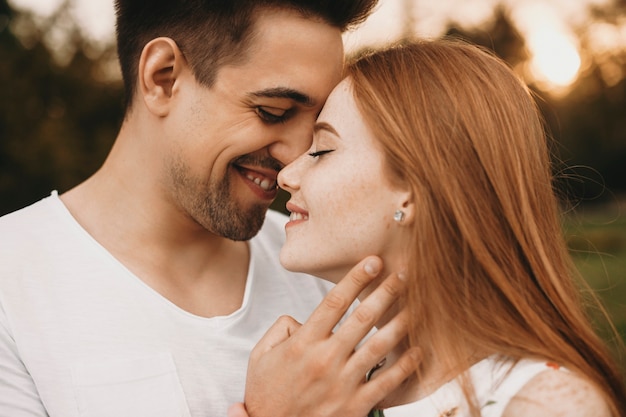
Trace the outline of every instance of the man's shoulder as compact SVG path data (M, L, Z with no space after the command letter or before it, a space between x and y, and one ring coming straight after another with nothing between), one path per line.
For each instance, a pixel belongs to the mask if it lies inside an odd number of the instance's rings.
M5 255L24 246L30 247L30 250L35 250L35 245L43 244L45 236L54 236L63 222L62 217L56 206L61 203L56 195L51 195L30 205L7 214L0 217L0 246Z
M48 211L50 201L54 196L48 196L29 205L24 207L0 216L0 228L5 229L10 229L17 226L22 227L26 225L32 224L41 218L42 221L44 221L42 214Z

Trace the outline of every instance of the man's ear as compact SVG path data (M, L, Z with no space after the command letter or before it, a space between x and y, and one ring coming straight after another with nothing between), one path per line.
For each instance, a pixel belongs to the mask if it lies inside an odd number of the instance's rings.
M160 117L166 116L169 112L170 108L170 104L176 81L186 63L183 55L177 45L171 38L161 37L152 40L146 44L143 50L139 61L138 76L138 88L140 95L143 99L146 106L150 112Z

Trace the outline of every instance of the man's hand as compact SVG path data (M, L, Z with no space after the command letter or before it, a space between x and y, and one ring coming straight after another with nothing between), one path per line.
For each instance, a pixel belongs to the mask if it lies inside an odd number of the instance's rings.
M383 263L378 257L369 257L357 265L325 298L303 326L287 315L280 318L268 331L251 353L246 384L245 407L236 404L229 412L229 417L244 417L246 409L250 417L293 417L298 416L315 417L320 416L363 417L379 402L415 371L418 364L416 352L409 351L387 369L378 371L375 379L365 383L365 374L405 337L407 329L405 312L400 313L356 350L357 346L404 290L404 282L395 274L390 275L377 289L360 304L334 334L333 330L357 296L380 272Z

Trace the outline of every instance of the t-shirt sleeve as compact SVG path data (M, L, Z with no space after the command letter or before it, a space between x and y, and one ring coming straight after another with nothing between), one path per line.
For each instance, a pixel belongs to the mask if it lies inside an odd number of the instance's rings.
M24 365L19 356L17 347L13 338L10 333L6 315L1 304L0 306L0 416L5 417L45 417L48 415L42 403L33 380Z

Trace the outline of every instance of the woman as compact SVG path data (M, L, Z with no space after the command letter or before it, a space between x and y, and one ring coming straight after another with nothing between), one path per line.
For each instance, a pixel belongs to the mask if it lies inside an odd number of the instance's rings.
M403 303L408 310L408 341L387 357L386 367L409 346L418 346L424 358L415 378L406 382L385 400L385 415L390 416L616 416L626 415L626 398L622 379L605 346L594 332L584 312L571 261L560 229L556 197L553 192L549 153L539 114L528 90L504 63L477 47L458 42L434 41L400 46L361 57L347 68L347 77L333 91L319 117L311 150L281 171L278 184L292 195L286 207L291 213L280 258L286 269L310 273L335 282L363 257L374 253L382 258L387 271L404 271L408 281Z

